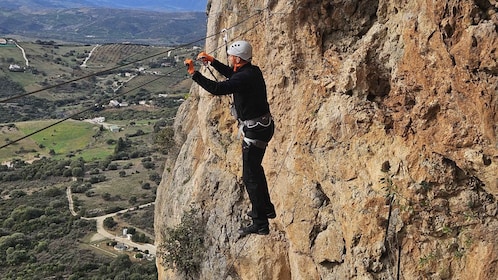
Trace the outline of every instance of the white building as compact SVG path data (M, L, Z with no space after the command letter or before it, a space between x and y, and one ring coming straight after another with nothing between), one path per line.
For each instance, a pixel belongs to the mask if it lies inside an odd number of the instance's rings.
M114 107L118 107L120 103L119 102L115 100L111 100L109 103L109 106Z
M11 64L9 67L9 71L14 72L22 72L25 70L22 67L16 64Z
M118 132L120 131L120 127L116 125L113 125L109 126L109 131L114 132Z

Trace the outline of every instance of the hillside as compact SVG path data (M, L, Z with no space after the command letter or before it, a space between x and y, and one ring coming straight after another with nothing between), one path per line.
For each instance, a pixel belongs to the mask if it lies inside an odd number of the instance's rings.
M52 41L37 41L35 42L22 42L18 43L26 52L29 64L23 59L21 50L14 43L0 47L0 100L25 93L40 91L29 96L0 104L1 123L50 118L62 118L96 105L105 106L114 98L133 104L146 100L157 103L161 107L168 107L161 103L168 102L169 98L163 98L158 94L169 94L181 97L188 91L188 84L183 84L187 77L183 75L166 75L178 72L177 60L191 52L191 48L154 47L141 45L123 44L90 45L72 44L57 44ZM11 72L8 66L13 64L17 64L26 70L20 72Z
M253 63L260 66L266 79L270 105L276 122L276 133L269 145L263 163L278 216L270 224L270 235L238 238L237 229L248 221L249 202L241 183L241 153L236 124L229 112L229 98L214 97L195 85L191 89L191 96L180 108L176 118L176 138L180 146L179 154L168 161L157 196L155 222L156 245L166 242L168 229L186 223L180 219L193 206L204 222L202 237L205 245L199 273L193 279L342 279L438 279L485 280L498 278L497 200L498 192L498 130L498 51L498 4L494 1L451 0L445 1L363 1L313 1L309 0L283 1L213 0L209 11L208 34L219 34L208 39L206 50L225 62L223 37L227 34L230 41L242 38L251 41L254 47ZM159 260L159 279L192 279L172 270Z
M165 45L171 46L201 40L205 35L206 15L202 12L165 12L102 8L45 9L36 10L10 9L0 9L1 14L0 21L0 37L11 37L23 39L32 39L51 40L89 44L117 43L128 42L140 44Z
M172 123L178 107L188 93L191 82L186 75L175 73L184 66L176 64L181 58L191 54L192 48L172 48L125 44L88 45L74 44L58 44L52 41L16 42L11 40L0 48L0 215L2 222L0 229L0 247L5 254L0 255L0 273L2 279L36 279L40 278L75 279L111 279L127 277L131 279L157 279L154 262L142 246L142 252L132 244L127 251L117 251L112 236L121 236L124 228L133 232L132 242L153 243L153 207L138 207L152 203L164 168L164 157L172 148ZM99 216L107 232L86 219ZM133 209L125 213L119 213L106 223L106 214L117 212L124 209ZM11 64L21 65L23 71L8 71ZM21 48L26 53L27 63L23 58ZM17 98L19 94L32 92L26 96Z

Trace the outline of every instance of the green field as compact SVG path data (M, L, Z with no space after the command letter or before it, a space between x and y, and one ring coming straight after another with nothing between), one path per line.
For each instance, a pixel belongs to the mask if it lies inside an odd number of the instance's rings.
M0 60L3 67L7 66L7 69L10 64L17 64L21 66L25 66L25 62L23 58L21 50L16 46L14 45L5 45L1 47L0 46L0 51L2 55ZM10 58L10 60L8 59L6 58Z
M53 149L58 154L65 154L69 152L74 152L88 147L92 142L92 135L99 129L94 124L71 120L67 120L48 129L39 132L30 137L38 144L44 146L48 149ZM25 134L29 134L56 122L55 120L49 120L47 121L35 121L19 123L18 125L21 131Z
M14 158L19 158L28 161L44 156L49 156L50 149L55 152L54 157L64 157L71 154L82 157L86 160L99 159L105 158L113 152L113 147L104 146L92 137L99 131L99 126L81 121L67 120L45 130L39 132L10 146L0 149L0 161L2 162L10 160ZM10 129L2 128L0 135L0 145L5 145L8 141L14 141L29 134L51 125L57 122L57 120L44 120L42 121L32 121L16 123L16 129Z

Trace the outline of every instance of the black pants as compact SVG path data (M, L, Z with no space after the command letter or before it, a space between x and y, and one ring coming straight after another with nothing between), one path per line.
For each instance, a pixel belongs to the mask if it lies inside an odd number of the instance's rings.
M243 180L250 200L252 205L253 219L253 223L257 225L268 225L267 213L274 211L274 206L271 201L268 189L268 186L262 163L266 148L260 148L242 141L243 170ZM267 127L259 125L250 129L244 126L244 134L247 138L260 140L268 143L274 134L274 124L272 120L271 124Z

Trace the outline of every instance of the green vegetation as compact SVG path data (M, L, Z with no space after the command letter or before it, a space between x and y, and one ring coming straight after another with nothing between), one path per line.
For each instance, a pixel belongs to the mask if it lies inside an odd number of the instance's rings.
M154 231L153 225L154 217L154 207L148 207L138 210L134 211L116 215L115 219L125 224L131 224L147 233L153 233Z
M92 137L98 132L99 127L89 123L71 120L68 120L46 130L40 132L32 136L31 139L36 142L39 146L43 146L45 150L53 149L58 154L66 155L70 152L84 149L87 145L87 144L92 142ZM19 123L16 124L24 135L29 134L56 122L52 120L50 121L34 121Z
M116 259L99 253L90 246L81 247L78 241L83 240L85 236L95 231L95 222L76 218L69 213L64 189L59 187L51 187L42 189L29 195L25 195L10 199L0 199L0 218L2 222L0 230L0 251L5 253L0 254L0 275L5 279L158 279L154 262L132 262L128 255L119 255Z
M31 65L23 72L11 72L7 70L9 64L14 63L24 66L19 48L9 46L0 49L0 100L53 85L63 85L0 104L0 146L10 144L0 150L0 216L3 223L0 227L0 245L5 254L0 257L0 275L5 279L157 279L154 262L146 259L142 252L134 252L129 255L119 255L111 245L91 243L91 237L95 231L95 222L78 219L69 212L65 189L69 188L77 216L91 217L119 211L152 202L164 168L165 156L175 145L172 124L176 112L191 84L190 78L186 76L157 75L175 71L176 59L188 54L190 50L179 50L170 57L166 55L168 48L127 45L108 45L96 47L86 67L80 67L95 46L71 45L59 45L52 42L23 43ZM114 216L112 233L120 232L123 227L137 228L132 238L136 242L153 242L154 208L148 208ZM70 80L131 62L156 53L162 54L149 60L130 64L118 69L74 82L66 83ZM128 105L120 107L108 106L111 99ZM71 115L78 116L56 125L59 120ZM83 114L73 115L88 108L93 108ZM142 260L140 264L135 263L135 255ZM90 121L98 117L105 122ZM18 140L36 131L34 135Z
M173 268L191 279L196 279L204 253L204 241L205 227L202 220L198 215L198 210L192 208L188 211L184 212L181 222L176 228L167 228L165 241L161 246L165 253L162 255L163 259L163 264L170 268Z
M172 141L157 140L171 122L163 121L149 121L144 123L138 119L132 126L128 120L112 122L122 130L118 132L111 132L100 125L82 121L68 120L41 131L22 141L6 147L0 150L0 161L3 162L18 159L30 161L44 157L50 157L62 159L69 157L81 157L87 161L103 160L114 155L119 138L127 140L128 144L139 148L127 148L128 155L118 155L112 159L127 157L132 158L148 155L155 149L162 149L162 143L172 145ZM4 125L0 125L0 145L4 145L40 129L54 124L57 120L47 120L45 121L33 121ZM122 111L121 117L135 117L138 115ZM171 108L172 112L176 112L176 108Z

